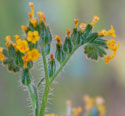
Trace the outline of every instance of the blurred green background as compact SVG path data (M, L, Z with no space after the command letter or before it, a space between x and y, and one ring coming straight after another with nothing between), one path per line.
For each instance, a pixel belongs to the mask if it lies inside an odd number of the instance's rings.
M58 114L65 114L66 110L65 103L68 99L72 100L74 107L81 105L82 107L82 96L86 93L94 97L99 95L104 97L106 102L107 112L107 116L123 116L125 113L125 51L125 31L124 33L125 27L125 0L32 0L35 4L35 11L42 10L46 15L47 21L51 27L53 34L53 38L58 33L63 39L66 33L66 28L72 29L74 26L73 18L79 18L80 22L88 23L91 22L93 16L95 15L99 16L101 20L95 27L95 31L98 31L104 28L109 29L111 23L113 25L116 31L117 36L116 40L121 42L121 44L116 57L107 65L104 64L103 58L96 62L89 60L85 57L83 53L83 49L81 48L73 55L70 61L59 76L54 86L53 95L49 98L54 98L50 102L53 104L49 105L48 104L49 112L54 112ZM20 78L19 77L20 73L16 74L16 75L8 72L7 69L0 64L0 116L28 116L31 112L28 107L31 103L27 101L27 92L25 92L23 87L20 86L19 82ZM0 46L4 46L5 41L4 39L7 34L13 36L16 34L24 35L20 28L22 24L26 25L28 22L28 15L27 15L30 10L28 6L29 0L0 0ZM52 46L55 47L55 44Z

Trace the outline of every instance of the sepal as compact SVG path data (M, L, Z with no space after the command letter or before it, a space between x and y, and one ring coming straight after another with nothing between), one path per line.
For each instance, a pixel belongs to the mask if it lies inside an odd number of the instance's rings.
M58 61L58 62L62 63L64 61L65 57L65 53L64 53L62 45L58 45L57 43L56 48L56 55L55 53L56 58Z
M73 48L73 47L72 43L71 38L67 38L66 36L65 41L63 46L63 50L64 50L66 54L70 54L72 52Z
M76 45L78 37L78 32L77 28L74 28L72 34L71 35L71 39L73 43L74 47Z
M48 65L48 69L49 77L53 76L53 74L54 74L56 70L56 66L55 59L51 59L50 57Z

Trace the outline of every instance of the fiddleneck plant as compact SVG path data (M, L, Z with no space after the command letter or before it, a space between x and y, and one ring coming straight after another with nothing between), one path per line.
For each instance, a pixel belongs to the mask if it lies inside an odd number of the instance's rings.
M100 57L105 58L105 64L106 64L112 59L113 59L116 54L117 50L119 46L119 41L117 44L114 39L108 40L104 39L105 36L110 36L114 38L116 37L116 35L113 26L111 26L111 29L107 31L103 30L99 32L93 32L92 30L95 24L99 21L99 17L95 16L93 18L92 22L89 24L80 23L80 25L79 26L79 21L78 19L74 19L75 27L74 26L72 33L68 28L67 31L67 35L66 35L64 43L62 43L59 34L55 37L57 42L55 54L50 53L51 49L51 45L53 38L49 27L46 21L45 14L42 12L37 12L38 16L38 20L35 16L34 13L34 5L31 1L29 4L31 11L29 14L29 26L21 26L22 30L24 30L25 34L25 35L24 39L21 39L19 35L15 35L14 37L16 42L12 41L10 36L5 37L7 48L0 48L0 59L3 64L7 67L9 71L13 72L17 72L21 71L22 75L22 84L27 87L31 98L33 111L33 115L36 116L44 116L47 105L48 95L52 84L58 75L62 70L76 50L80 47L83 46L85 55L90 59L96 60ZM44 67L45 77L40 79L37 86L33 82L32 76L30 72L34 64L41 56L42 58ZM39 93L38 88L40 87L43 82L45 82L45 88L40 88L44 90L42 97L42 102L40 106L39 103L40 105L39 98ZM112 51L112 55L108 56L107 51L108 49ZM48 58L49 53L50 54L50 58L48 60ZM59 65L58 67L57 69L57 65Z

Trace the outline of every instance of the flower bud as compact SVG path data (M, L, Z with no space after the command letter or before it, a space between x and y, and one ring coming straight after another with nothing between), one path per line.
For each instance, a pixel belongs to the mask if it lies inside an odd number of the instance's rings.
M71 36L71 39L73 43L73 45L76 45L78 37L78 32L76 27L75 29L74 27L73 32Z
M23 54L18 51L16 53L16 64L21 67L25 66L24 65L24 61L22 59Z
M48 72L50 77L54 75L52 74L54 74L56 70L56 65L54 57L53 59L53 54L50 54L50 56L48 68Z
M56 52L55 56L58 61L58 62L62 63L64 61L65 57L65 53L64 53L62 44L59 36L57 34L56 38L57 42L56 47Z
M63 50L66 51L64 52L68 54L72 52L73 48L72 41L71 43L71 38L67 38L66 36L65 41L63 46Z
M31 61L30 60L27 64L27 68L30 69L33 67L33 62Z
M9 53L7 49L3 49L2 54L3 52L4 56L9 57Z
M29 73L29 68L28 70L27 68L23 70L22 80L22 84L27 85L29 85L31 82L31 77Z
M11 44L9 48L8 46L9 55L13 57L15 57L16 53L16 51L12 44Z

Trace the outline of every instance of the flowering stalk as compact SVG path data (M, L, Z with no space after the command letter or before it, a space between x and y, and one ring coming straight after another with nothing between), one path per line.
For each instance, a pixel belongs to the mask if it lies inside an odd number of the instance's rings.
M95 16L94 16L92 21L90 24L86 24L82 23L79 26L79 21L78 19L74 19L75 26L72 32L68 29L67 30L67 35L66 35L64 43L61 42L61 39L59 35L56 36L57 43L56 46L56 50L55 55L50 53L51 48L52 38L53 40L52 35L49 27L46 21L45 15L42 11L37 13L39 18L38 21L35 17L34 12L34 4L31 2L29 5L31 9L31 11L29 14L29 26L25 27L24 25L20 27L23 29L26 35L25 39L21 39L19 35L14 36L16 43L12 41L10 36L5 37L7 49L3 48L0 48L0 59L3 64L7 67L9 71L13 72L17 72L21 71L22 73L22 84L27 87L31 98L34 115L35 116L44 116L46 107L47 107L47 102L50 89L53 82L58 75L70 59L71 57L78 48L82 46L84 47L84 52L87 56L88 58L96 60L100 57L104 57L105 59L105 64L106 64L112 59L113 59L117 52L120 43L116 44L115 40L107 40L102 38L106 36L116 37L116 35L113 26L111 26L111 29L107 31L103 30L99 32L93 32L92 30L95 24L99 21L99 17ZM30 73L31 70L34 64L39 58L41 55L42 57L44 67L45 77L41 79L38 83L38 85L33 84L32 77ZM45 79L45 88L42 88L43 92L42 98L42 102L40 105L38 96L39 95L38 91L39 87L42 83ZM113 54L109 56L107 54L107 50L110 49L113 53ZM77 109L74 110L79 112L82 110L79 108ZM50 54L50 57L48 60L47 57ZM57 63L59 66L58 70L57 68Z

